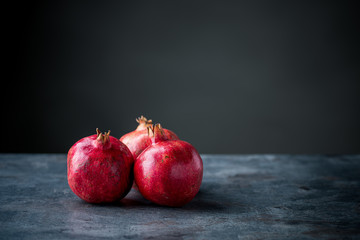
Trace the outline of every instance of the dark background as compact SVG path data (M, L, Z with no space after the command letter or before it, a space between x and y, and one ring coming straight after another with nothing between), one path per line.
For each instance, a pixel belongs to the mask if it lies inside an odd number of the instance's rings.
M112 136L119 137L136 128L135 118L142 114L174 131L183 139L190 142L202 153L360 153L360 111L359 9L352 2L342 1L154 1L127 2L87 1L83 3L76 1L54 1L33 3L17 1L3 7L3 39L7 40L3 48L5 63L3 67L2 107L3 130L1 152L66 152L73 143L82 137L94 134L96 126L103 130L112 129Z

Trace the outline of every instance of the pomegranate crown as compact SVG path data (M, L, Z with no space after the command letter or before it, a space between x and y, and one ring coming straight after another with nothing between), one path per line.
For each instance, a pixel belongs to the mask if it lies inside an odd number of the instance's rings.
M147 118L142 115L141 116L141 117L136 118L136 120L139 124L136 130L143 130L150 126L152 126L153 123L151 119L148 120Z
M103 144L107 142L109 139L110 134L110 130L109 129L107 133L103 133L97 128L96 127L97 136L97 140L103 143Z
M158 124L152 125L147 127L148 131L148 134L150 138L151 138L153 143L162 142L160 141L165 141L169 140L164 133L163 128L162 128L160 123L156 123Z

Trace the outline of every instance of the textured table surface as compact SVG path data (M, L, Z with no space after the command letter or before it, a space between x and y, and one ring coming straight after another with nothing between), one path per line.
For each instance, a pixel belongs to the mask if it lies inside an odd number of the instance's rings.
M172 208L157 206L144 199L138 192L132 190L127 197L118 203L109 205L96 205L86 203L73 194L67 184L66 173L66 154L1 154L0 159L0 239L186 239L360 239L360 156L328 156L256 155L203 155L204 167L204 177L200 192L191 203L181 208Z

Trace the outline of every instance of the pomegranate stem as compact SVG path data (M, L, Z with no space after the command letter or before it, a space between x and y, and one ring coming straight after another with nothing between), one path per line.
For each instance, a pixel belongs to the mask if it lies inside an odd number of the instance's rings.
M96 128L97 136L97 140L103 143L104 144L108 141L110 133L110 130L108 130L108 132L103 134L98 128Z

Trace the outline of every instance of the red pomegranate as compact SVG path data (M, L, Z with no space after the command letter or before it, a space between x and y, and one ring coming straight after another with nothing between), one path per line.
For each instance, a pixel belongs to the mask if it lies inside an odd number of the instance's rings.
M130 191L133 181L133 174L132 169L134 160L132 155L127 146L114 137L110 136L110 131L103 134L96 128L97 134L86 137L81 139L70 148L67 159L68 173L67 172L69 186L76 195L87 202L94 203L112 202L121 199Z
M147 127L152 126L152 121L150 118L149 121L146 117L142 116L136 119L136 120L139 124L137 128L133 131L122 136L120 139L130 150L134 157L135 160L139 154L149 146L151 145L151 140L148 134L148 132ZM164 134L166 135L168 139L174 140L178 140L179 139L175 133L167 129L163 129Z
M202 180L203 172L203 162L197 150L190 144L184 141L168 139L160 125L161 124L157 124L153 127L148 127L149 135L152 140L152 144L139 155L135 162L134 169L134 173L135 181L141 194L147 199L157 204L175 207L180 207L191 201L199 191Z

